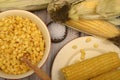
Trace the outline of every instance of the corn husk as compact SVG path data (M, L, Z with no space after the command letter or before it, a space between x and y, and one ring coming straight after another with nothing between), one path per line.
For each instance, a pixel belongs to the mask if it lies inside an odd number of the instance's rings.
M96 13L97 13L101 15L102 16L107 19L114 18L120 16L120 0L100 0L98 6L97 4Z
M13 9L17 9L30 10L30 11L43 9L47 8L48 3L49 3L53 0L0 0L0 11L10 10Z
M120 24L120 18L115 18L111 19L107 19L109 20L107 21L111 23L119 26Z

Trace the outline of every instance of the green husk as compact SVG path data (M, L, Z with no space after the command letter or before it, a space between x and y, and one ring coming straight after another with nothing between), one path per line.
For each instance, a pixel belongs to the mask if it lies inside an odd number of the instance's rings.
M0 11L2 11L14 9L19 9L26 10L30 10L30 11L43 9L47 8L48 3L49 3L53 0L0 0Z

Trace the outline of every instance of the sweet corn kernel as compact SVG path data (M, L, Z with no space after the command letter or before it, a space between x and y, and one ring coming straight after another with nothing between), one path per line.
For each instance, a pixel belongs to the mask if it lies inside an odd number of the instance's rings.
M84 49L80 49L81 56L80 59L83 60L85 59L85 56L86 54Z
M73 45L72 48L73 49L77 49L77 45Z
M93 47L96 48L98 48L100 46L96 43L94 43Z
M89 43L91 40L91 38L89 37L87 38L86 39L86 43Z

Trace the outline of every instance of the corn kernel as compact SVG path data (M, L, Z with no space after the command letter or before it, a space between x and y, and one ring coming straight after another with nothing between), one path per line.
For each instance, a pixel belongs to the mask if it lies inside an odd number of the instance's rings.
M86 43L87 43L91 42L91 38L89 37L87 38L86 39Z
M82 60L86 59L85 58L86 53L84 49L80 49L81 56L80 59Z
M96 42L93 46L94 48L98 48L99 46Z
M73 45L72 48L73 49L77 49L77 45Z

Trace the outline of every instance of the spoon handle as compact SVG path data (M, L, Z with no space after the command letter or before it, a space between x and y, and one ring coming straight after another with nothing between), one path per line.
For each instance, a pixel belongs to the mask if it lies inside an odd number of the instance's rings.
M49 76L41 69L40 69L34 65L32 64L31 63L29 60L23 57L22 56L21 61L22 61L28 65L31 69L33 69L36 74L40 79L45 80L51 80Z

